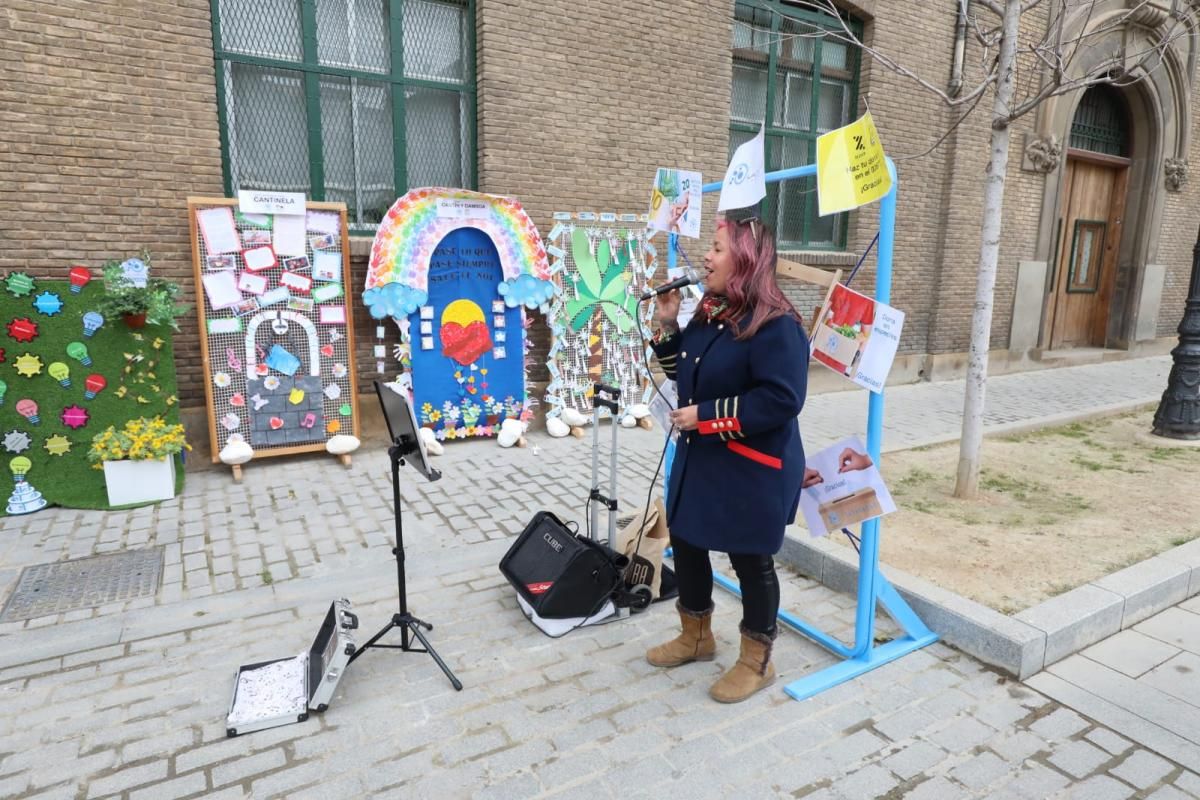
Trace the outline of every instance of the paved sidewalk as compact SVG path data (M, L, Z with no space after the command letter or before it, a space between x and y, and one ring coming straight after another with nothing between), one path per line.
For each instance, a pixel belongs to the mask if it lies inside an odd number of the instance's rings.
M1032 686L1172 758L1194 770L1200 770L1200 596L1158 614L1050 667L1027 682ZM1200 783L1191 788L1200 796Z
M386 455L378 442L368 442L347 473L323 455L249 464L243 484L234 484L224 469L189 474L184 494L172 501L131 511L107 512L52 509L32 515L0 519L0 592L5 594L25 566L143 547L164 546L166 567L158 596L19 623L0 623L0 633L124 611L321 574L332 560L366 548L391 547L390 478ZM414 516L437 530L431 540L410 543L419 550L451 548L504 538L521 530L533 513L544 508L582 522L581 506L590 484L590 442L534 435L531 448L502 450L491 441L453 443L438 461L446 477L435 485L416 481L413 473L406 474L405 498ZM1158 401L1165 384L1171 359L1158 357L995 377L989 381L987 429L995 431ZM957 439L960 426L963 381L895 387L886 393L885 450ZM855 391L810 396L800 419L806 447L811 452L848 435L865 433L867 392ZM620 432L620 494L627 510L644 502L662 450L662 432L634 429Z
M791 702L778 687L738 707L721 707L706 698L706 688L735 653L736 603L720 595L717 625L724 649L717 662L664 672L647 667L641 653L673 625L669 607L551 641L523 620L495 567L511 538L538 509L581 521L590 468L590 443L535 435L527 450L501 450L491 442L455 443L437 462L446 477L431 485L406 469L402 485L412 608L437 626L432 639L468 687L455 694L426 655L370 652L350 668L329 711L305 723L225 741L223 722L237 665L298 652L310 643L330 599L348 595L361 613L364 639L387 619L395 604L389 472L383 448L369 442L348 471L322 456L252 464L240 486L219 470L190 474L182 497L155 507L111 514L54 509L0 523L0 600L7 596L25 566L102 553L162 546L167 567L157 596L0 625L0 797L129 798L406 797L775 797L1200 797L1200 778L1172 756L1161 756L1099 724L943 645L935 645L804 703ZM990 429L1157 400L1171 363L1160 358L994 378L991 383ZM889 447L955 437L961 381L889 389ZM786 606L845 639L853 628L853 599L789 573L782 587ZM661 432L620 431L622 513L643 502L661 452ZM810 450L856 431L840 421L866 407L864 393L814 395L800 418ZM790 632L777 643L782 683L833 662L831 655Z
M355 601L366 636L384 622L395 606L394 573L382 551L359 554L335 574L11 635L1 651L0 796L40 798L429 798L654 798L803 797L812 800L1007 798L1187 797L1200 777L943 645L935 645L801 704L787 698L778 686L736 707L710 702L706 688L733 659L738 605L720 594L715 624L721 651L716 662L663 671L646 665L642 653L672 626L673 613L663 606L628 620L549 640L522 619L494 566L507 543L496 540L458 551L434 551L409 558L412 609L436 625L430 637L466 686L455 693L427 655L371 651L349 668L329 709L306 722L226 740L223 722L236 665L295 653L310 643L329 599L346 593ZM796 576L784 576L783 601L844 636L852 622L851 600ZM784 633L776 646L781 683L830 663L831 657L799 636Z

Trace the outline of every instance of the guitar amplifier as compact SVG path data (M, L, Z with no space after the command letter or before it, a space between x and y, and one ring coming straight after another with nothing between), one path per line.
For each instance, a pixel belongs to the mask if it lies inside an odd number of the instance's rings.
M623 588L623 572L629 560L605 546L573 532L550 511L537 512L498 564L500 571L538 616L549 619L581 618L595 615L608 600Z

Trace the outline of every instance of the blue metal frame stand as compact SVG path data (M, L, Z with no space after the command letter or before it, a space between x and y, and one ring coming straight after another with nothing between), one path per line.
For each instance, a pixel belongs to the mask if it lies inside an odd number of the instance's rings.
M812 640L841 658L840 662L788 684L785 688L787 694L797 700L805 699L939 640L881 573L879 567L879 541L880 519L873 519L862 525L854 644L847 645L789 612L781 611L778 617L781 623ZM890 302L898 184L895 166L889 157L887 164L892 180L892 190L881 200L875 298L882 303ZM867 451L875 463L880 463L884 405L882 392L870 394L867 433ZM902 629L905 636L875 647L875 610L878 603ZM815 164L768 173L765 177L767 184L816 175ZM740 597L740 589L736 581L719 574L715 576L716 584ZM677 235L669 236L668 268L676 267ZM704 193L719 191L723 183L717 182L703 186ZM666 468L668 476L674 453L671 446Z

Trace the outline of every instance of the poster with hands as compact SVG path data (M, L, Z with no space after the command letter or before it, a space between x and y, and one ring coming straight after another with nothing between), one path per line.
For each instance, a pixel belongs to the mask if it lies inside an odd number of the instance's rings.
M800 511L812 536L816 537L896 511L896 505L866 447L858 437L848 437L817 453L807 457L800 502Z

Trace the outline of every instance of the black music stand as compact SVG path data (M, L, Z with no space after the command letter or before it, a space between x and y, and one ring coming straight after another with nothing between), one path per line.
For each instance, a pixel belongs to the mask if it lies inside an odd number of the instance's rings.
M399 602L399 613L393 615L389 623L353 653L348 663L352 663L369 648L399 649L406 652L427 653L432 657L456 690L462 691L462 684L429 643L421 629L432 630L434 626L410 614L407 606L404 550L403 546L399 478L400 466L408 462L431 482L441 478L441 473L430 465L412 408L404 396L376 381L374 383L392 442L388 452L391 461L396 544L392 551L396 559ZM378 644L379 640L394 628L401 629L401 645ZM410 633L422 644L423 648L413 648Z

